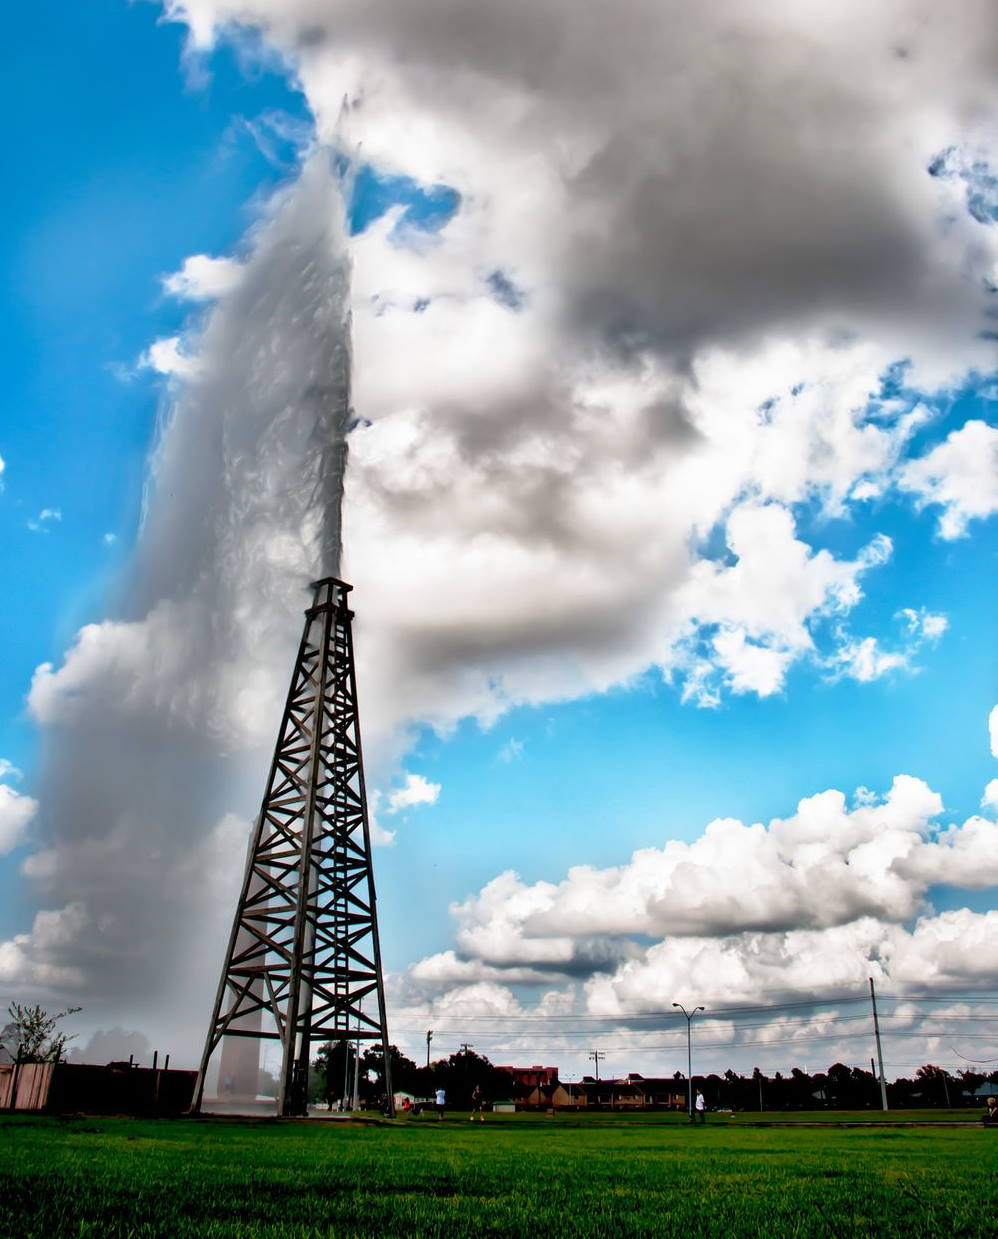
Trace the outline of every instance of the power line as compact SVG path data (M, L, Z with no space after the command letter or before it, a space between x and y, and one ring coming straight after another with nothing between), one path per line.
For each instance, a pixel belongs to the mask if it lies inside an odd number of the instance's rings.
M672 1011L664 1009L623 1014L599 1015L581 1013L569 1014L532 1015L527 1014L455 1016L461 1025L514 1021L519 1024L539 1023L543 1024L629 1022L680 1018ZM850 995L817 997L810 999L768 1004L742 1005L724 1008L711 1008L705 1019L736 1018L744 1015L840 1006L848 1004L866 1004L869 995ZM998 996L993 996L993 991L980 994L904 995L878 992L878 999L907 1004L934 1002L998 1003Z
M790 1045L800 1046L820 1042L830 1042L866 1038L871 1034L868 1027L853 1031L839 1030L828 1033L809 1032L797 1037L737 1039L722 1040L698 1038L698 1045L704 1048L761 1048ZM683 1038L682 1033L670 1041L650 1044L633 1041L608 1046L608 1050L632 1053L641 1053L675 1049L682 1044ZM946 1031L892 1030L890 1035L895 1038L914 1039L944 1036ZM964 1040L998 1041L998 1032L993 1035L981 1033L960 1033ZM496 1039L503 1034L495 1034Z
M735 1029L739 1031L763 1028L807 1028L811 1021L822 1025L856 1023L866 1018L861 1014L841 1015L823 1015L819 1013L812 1017L799 1016L800 1023L789 1020L777 1020L735 1024ZM997 1024L996 1017L978 1016L948 1015L938 1016L924 1015L933 1025L977 1023ZM516 1016L505 1017L508 1022L502 1026L481 1030L476 1033L479 1037L500 1036L517 1036L516 1030L521 1022ZM660 1030L649 1028L626 1028L626 1021L620 1020L612 1030L619 1035L631 1032L636 1036L648 1035ZM558 1039L591 1040L592 1030L566 1030L556 1032ZM910 1019L912 1013L880 1012L880 1022ZM438 1028L439 1033L457 1033L465 1027L465 1021L461 1021L454 1029ZM394 1030L398 1034L418 1035L418 1029L402 1027ZM941 1035L946 1029L939 1029L935 1032L927 1031L920 1035ZM522 1035L536 1035L534 1030L525 1030ZM705 1023L710 1023L711 1016L705 1016ZM892 1035L899 1031L891 1028Z

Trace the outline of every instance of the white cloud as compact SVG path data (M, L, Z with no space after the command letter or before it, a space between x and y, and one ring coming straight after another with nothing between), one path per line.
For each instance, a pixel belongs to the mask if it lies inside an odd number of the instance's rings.
M697 840L636 852L628 864L606 870L576 865L560 883L523 884L512 870L493 879L477 895L453 906L456 947L415 963L393 988L395 1019L411 1026L468 1014L485 986L495 1009L486 1049L497 1062L546 1045L545 1060L580 1069L579 1046L542 1021L544 1012L608 1021L592 1037L613 1044L622 1071L681 1067L682 1031L642 1030L635 1017L666 1012L680 999L707 1005L698 1033L701 1059L716 1069L765 1065L784 1069L801 1053L812 1063L849 1059L850 1034L867 1031L868 1016L829 1001L829 994L863 994L870 975L895 1001L886 1036L891 1075L927 1059L941 1034L953 1041L951 1017L986 1016L965 1001L925 1008L901 1001L901 994L989 989L998 970L998 912L933 911L925 897L935 883L977 890L998 884L998 823L978 817L937 830L942 801L922 780L900 775L882 799L861 788L851 809L840 792L830 791L802 800L793 816L752 827L731 819L712 822ZM747 1033L733 1016L713 1017L710 1007L732 1008L753 1003L752 1030ZM509 986L528 986L544 992L536 1007L522 1008ZM818 1009L781 1015L778 999L812 1000ZM771 995L778 1008L772 1016L758 1010L761 995ZM890 1029L905 1032L903 1044L891 1043Z
M0 758L0 780L9 779L19 779L21 776L21 771L10 762L8 760Z
M930 613L924 608L917 610L910 608L906 608L898 613L898 617L904 620L908 633L912 638L936 641L947 631L949 625L946 617L940 614Z
M939 519L939 536L949 540L965 536L970 520L984 518L998 511L998 428L972 418L924 456L908 462L899 472L899 484L902 489L915 493L921 505L941 505L943 509Z
M675 938L656 944L609 976L594 977L587 985L588 1011L606 1015L622 1015L667 1009L676 996L694 993L708 1004L727 1006L756 999L762 991L816 995L845 990L860 992L868 976L895 990L950 987L975 988L990 985L998 968L998 911L979 914L965 909L917 918L911 930L868 917L822 931L803 930L720 938Z
M455 940L460 957L489 967L538 968L570 975L600 972L646 956L634 938L695 939L705 951L704 941L733 940L722 950L739 951L753 934L751 941L783 941L788 934L816 934L861 922L900 926L926 911L927 891L937 882L977 890L998 885L998 824L978 816L937 831L932 822L942 811L942 800L921 779L898 775L887 795L878 801L865 792L850 809L842 792L830 790L801 801L794 816L752 826L733 819L716 819L692 844L676 841L635 852L628 864L602 870L583 865L573 867L560 883L538 882L527 887L511 870L490 881L479 893L451 909L457 921Z
M847 676L863 683L870 682L896 671L917 672L914 659L927 643L934 645L948 629L948 621L944 615L931 613L924 609L906 608L896 614L895 619L902 621L905 638L900 648L888 650L874 637L852 638L840 626L838 646L826 661L826 665L835 676Z
M913 431L931 416L927 406L880 392L880 375L901 356L912 357L907 386L947 387L993 351L979 337L986 279L998 247L961 208L962 181L925 172L940 147L979 136L966 127L966 98L993 90L976 35L986 11L972 4L928 30L908 3L892 3L889 18L852 3L834 24L787 24L764 5L597 4L584 24L557 0L498 16L487 9L455 22L452 0L406 4L194 0L170 5L204 47L233 19L252 25L291 57L325 139L346 150L358 142L374 166L457 188L461 208L438 236L405 226L397 209L354 240L355 408L367 422L351 436L348 571L364 600L366 723L379 736L414 718L445 727L466 713L488 720L511 705L597 692L656 664L673 674L688 697L709 705L725 692L778 693L794 661L823 655L814 627L830 605L851 606L865 569L786 536L782 576L773 572L770 628L759 620L766 548L732 566L706 564L695 548L713 528L737 537L742 509L785 509L816 498L833 515L887 491ZM496 296L489 277L499 269L523 292L516 312ZM706 591L716 573L713 620L690 619L697 588ZM538 38L558 44L557 64L532 73ZM892 53L902 28L918 57ZM384 546L395 548L393 573L380 571Z
M847 612L863 596L858 582L862 574L890 558L891 541L880 535L852 561L837 560L826 551L816 552L795 537L793 516L781 505L741 505L731 513L726 524L728 548L735 562L727 564L703 560L693 566L686 581L673 595L678 630L692 633L684 642L696 654L689 659L692 674L687 681L686 695L707 706L717 702L719 678L734 693L752 692L762 697L779 692L792 661L815 652L812 624L825 616ZM718 628L705 647L698 634L714 626Z
M998 704L990 712L988 721L990 745L992 755L998 758Z
M47 529L51 524L62 521L62 513L60 509L56 508L43 508L35 518L28 520L27 527L34 532L47 532Z
M508 763L519 760L522 756L525 748L524 742L515 737L511 737L502 747L499 752L499 759L501 762Z
M35 800L12 789L4 784L0 784L0 855L4 855L23 842L27 829L37 812L38 805ZM0 777L9 777L16 772L8 763L4 762L0 764Z
M163 278L163 289L172 296L193 301L205 301L214 300L230 292L238 283L242 276L243 266L231 258L198 254L186 258L179 271Z
M998 809L998 779L992 779L986 786L981 802L981 807L989 807Z
M178 335L157 340L145 351L140 360L140 365L148 367L163 375L191 378L198 374L199 360L185 351L184 342Z
M402 787L394 789L389 793L387 812L393 814L405 809L420 805L432 805L438 800L441 789L440 784L430 782L423 775L407 773Z
M17 988L21 992L54 991L61 993L79 991L85 973L79 968L62 962L67 952L79 948L89 927L88 915L82 903L73 902L60 909L40 911L35 915L31 931L0 942L0 982L11 989Z
M898 652L889 652L882 649L877 639L870 637L845 642L836 652L832 663L840 672L860 682L868 682L878 679L892 671L906 669L909 664L906 654Z
M380 824L379 815L382 793L377 789L372 789L368 794L368 808L369 830L371 842L374 846L387 847L391 846L395 843L396 832L387 829Z
M484 982L504 985L525 984L537 985L549 981L549 974L539 969L491 966L479 960L459 958L454 951L448 950L420 960L408 970L407 977L426 990L429 995L435 996L459 986L473 986Z

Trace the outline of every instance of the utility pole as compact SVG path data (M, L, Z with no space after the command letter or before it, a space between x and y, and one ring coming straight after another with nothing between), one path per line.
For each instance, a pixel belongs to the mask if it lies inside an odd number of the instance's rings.
M360 1042L356 1041L354 1047L354 1069L353 1084L352 1111L358 1111L360 1107L359 1089L360 1077Z
M347 1039L342 1042L344 1050L344 1070L342 1094L341 1098L340 1107L341 1112L345 1112L349 1108L348 1101L351 1061L351 1044Z
M430 1046L433 1036L433 1030L427 1030L426 1035L426 1065L428 1069L430 1066Z
M884 1071L881 1038L873 977L869 977L869 983L877 1056L879 1068L879 1076L882 1110L887 1112L888 1104Z
M473 1045L472 1043L460 1043L462 1052L462 1089L466 1099L469 1095L468 1080L468 1054Z
M701 1004L688 1013L683 1004L674 1002L672 1006L679 1009L687 1020L688 1042L688 1109L689 1121L693 1123L693 1096L692 1073L692 1051L691 1028L692 1020L697 1013L706 1010Z
M360 1085L361 1063L361 1041L360 1043L361 1027L360 1022L358 1018L354 1048L355 1055L354 1066L353 1087L352 1108L354 1112L360 1110Z
M595 1078L598 1083L599 1080L599 1064L600 1060L605 1059L606 1055L597 1049L595 1049L588 1054L588 1058L595 1063Z

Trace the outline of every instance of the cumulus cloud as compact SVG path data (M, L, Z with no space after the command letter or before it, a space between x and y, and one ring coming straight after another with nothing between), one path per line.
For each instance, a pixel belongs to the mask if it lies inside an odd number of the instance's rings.
M679 938L655 944L639 960L629 961L613 974L594 978L587 987L588 1010L603 1015L621 1015L666 1009L677 994L695 992L716 1005L753 1001L762 992L815 996L843 990L860 991L868 976L897 990L933 988L975 989L992 985L998 962L993 936L998 926L998 912L977 913L961 909L918 918L911 929L869 917L823 931L805 930L715 938Z
M165 376L176 376L184 378L194 377L198 371L198 359L186 351L184 342L178 335L157 340L142 354L140 365L148 367Z
M78 993L85 980L86 970L82 965L79 948L85 940L84 935L93 926L82 902L73 902L60 909L47 909L36 913L30 931L0 942L0 981L12 989L32 993ZM71 957L80 962L68 962Z
M381 824L380 817L380 808L383 797L380 789L372 788L368 793L368 822L371 841L374 846L385 847L390 846L395 842L396 832L388 829Z
M236 23L257 26L293 63L325 139L429 186L443 181L461 193L459 210L439 233L420 232L394 211L353 241L358 428L351 439L348 570L363 597L369 725L381 731L403 716L446 725L468 712L487 720L510 705L595 692L657 663L679 678L688 697L707 705L724 692L779 692L791 663L812 653L812 619L829 603L831 557L802 543L773 597L783 626L761 635L742 619L744 565L729 573L695 552L713 528L738 538L741 508L819 500L830 514L884 493L925 407L879 393L881 374L902 356L911 358L910 383L945 387L994 352L980 337L995 236L965 209L962 180L929 174L938 150L984 139L977 118L994 95L985 8L969 0L944 21L910 0L873 15L856 2L830 23L764 4L715 4L708 13L640 0L591 6L584 23L560 0L498 14L440 0L354 4L351 0L176 0L169 12L188 22L195 46L207 47ZM730 586L697 627L676 603L713 573ZM379 569L384 545L397 549L391 574Z
M256 25L293 59L325 137L345 129L375 163L496 200L491 230L496 263L533 291L539 271L555 264L564 290L563 313L575 330L609 332L627 347L645 340L675 351L701 338L757 334L762 326L844 312L914 321L947 305L964 321L974 299L951 258L965 246L991 253L969 213L947 233L936 224L939 193L962 199L963 184L924 174L939 149L982 135L993 96L994 45L986 0L962 0L942 18L918 0L893 0L872 12L856 0L837 8L834 21L808 8L729 0L698 11L678 2L597 0L582 22L566 0L473 13L456 0L172 0L169 11L188 20L196 44L207 47L232 21ZM557 217L557 231L536 226Z
M881 802L863 797L850 809L843 792L829 791L802 800L793 816L763 825L718 818L691 844L672 839L661 848L641 849L623 866L602 870L577 865L561 883L523 884L512 870L491 881L478 895L455 907L457 948L465 956L493 964L516 962L553 966L599 958L593 942L639 935L720 937L752 931L778 932L829 928L868 917L902 923L919 913L933 883L948 883L974 890L998 884L998 826L976 816L940 832L931 823L942 811L942 800L922 780L899 775Z
M712 660L732 692L768 696L782 688L787 668L795 658L815 649L810 625L822 616L848 611L862 596L858 581L861 573L888 560L893 546L883 535L861 550L855 562L841 561L824 551L816 552L795 537L793 515L780 505L739 505L727 519L727 544L734 562L727 564L704 559L693 566L685 583L674 593L674 605L682 626L698 634L707 629L711 658L704 660L701 644L698 657L702 672L687 683L687 694L708 705L717 700L716 679L705 670Z
M939 532L942 538L951 540L965 536L969 521L986 517L998 511L998 429L973 418L925 455L910 461L899 472L899 486L917 495L920 505L940 505Z
M180 299L194 301L212 301L228 293L238 284L243 269L241 264L230 258L198 254L186 258L180 270L164 277L162 282L165 292Z
M438 800L441 789L440 784L430 782L423 775L408 773L402 786L391 791L388 797L387 813L392 814L419 805L432 805Z
M995 94L986 6L967 0L944 20L915 0L896 0L873 15L855 0L832 21L761 3L723 3L702 11L644 0L589 5L585 22L562 0L499 12L438 0L172 0L170 14L188 23L195 48L255 25L287 57L315 112L320 137L377 167L459 191L459 209L440 231L425 232L394 210L353 241L356 407L364 422L351 435L348 571L362 597L368 726L382 733L408 717L447 726L466 713L489 719L510 705L595 692L657 663L678 679L689 698L709 705L725 691L768 695L781 690L791 663L815 653L815 623L833 602L845 608L858 596L857 577L882 559L838 560L792 536L791 506L816 499L832 515L887 492L914 430L930 416L926 406L881 391L881 375L905 356L910 387L945 388L994 354L981 335L997 238L966 206L963 178L932 174L937 153L986 140L983 117ZM782 523L783 540L768 583L760 525ZM704 557L702 542L719 529L732 550L734 566ZM753 612L767 583L775 617L767 628ZM392 573L381 571L384 546L395 548Z
M861 789L851 807L842 792L828 791L802 800L793 816L751 826L729 818L711 822L698 839L639 850L626 865L605 869L575 865L561 882L524 884L512 870L493 879L477 894L454 906L455 948L419 960L396 988L403 1019L441 1018L480 986L506 991L506 1011L499 1000L489 1034L497 1048L536 1044L537 1034L519 1023L525 1013L509 988L527 986L543 994L546 1009L556 995L568 1014L602 1022L633 1070L636 1059L669 1052L669 1037L641 1032L641 1018L670 1012L672 1003L690 998L707 1006L697 1044L719 1045L724 1066L764 1061L784 1068L795 1042L812 1058L830 1051L838 1033L849 1043L848 1008L835 1008L835 995L861 996L869 976L893 995L987 990L998 971L998 912L933 911L930 892L937 883L972 891L998 885L998 827L993 819L973 816L963 823L939 827L942 799L920 779L899 775L883 798ZM924 1047L968 1007L926 1012L900 1004L890 1018ZM824 1009L787 1016L759 1014L748 1036L733 1013L740 1004L758 1004L761 998L809 1000ZM544 1028L544 1042L574 1062L580 1051L553 1026ZM910 1040L904 1052L921 1053Z
M0 855L4 855L23 842L28 828L37 813L38 805L35 800L14 790L5 784L0 783ZM10 777L17 773L8 762L0 762L0 778Z

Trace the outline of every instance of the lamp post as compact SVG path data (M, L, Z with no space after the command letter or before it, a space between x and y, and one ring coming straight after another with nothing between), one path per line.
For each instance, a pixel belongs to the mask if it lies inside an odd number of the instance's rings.
M706 1010L703 1006L698 1006L688 1012L683 1004L673 1002L672 1006L679 1009L687 1020L688 1044L688 1109L689 1121L693 1122L693 1098L692 1069L691 1028L692 1020L697 1013Z

